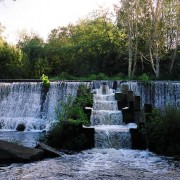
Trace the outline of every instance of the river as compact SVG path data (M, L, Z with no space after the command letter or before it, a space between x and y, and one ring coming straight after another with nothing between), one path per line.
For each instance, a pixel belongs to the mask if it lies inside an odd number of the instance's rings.
M84 179L89 180L93 180L98 179L105 180L109 179L114 180L119 179L128 180L132 179L133 180L145 179L146 180L176 180L180 179L179 162L174 161L170 161L162 157L157 156L153 153L146 151L132 150L118 149L120 150L112 149L91 149L76 154L70 155L65 154L61 157L56 158L52 159L46 159L44 160L26 164L19 163L17 164L12 164L8 166L0 167L0 175L2 180L39 180L43 179L52 180L80 180Z

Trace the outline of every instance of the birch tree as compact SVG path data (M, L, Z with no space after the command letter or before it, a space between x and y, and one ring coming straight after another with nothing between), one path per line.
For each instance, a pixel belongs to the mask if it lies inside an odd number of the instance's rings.
M118 18L117 21L118 27L121 29L123 29L127 36L127 40L128 58L128 77L134 76L136 69L137 60L139 53L138 47L139 45L139 39L141 30L141 22L142 10L141 5L142 1L140 0L121 0L120 3L120 7L116 7L117 17Z

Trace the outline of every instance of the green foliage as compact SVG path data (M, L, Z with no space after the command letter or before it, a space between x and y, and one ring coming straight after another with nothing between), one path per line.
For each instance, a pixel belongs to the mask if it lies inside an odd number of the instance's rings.
M149 150L150 150L159 154L171 156L180 156L180 110L176 109L175 107L167 106L165 110L163 111L158 110L154 110L152 114L151 119L146 125L147 135L148 146Z
M8 45L5 41L0 39L0 73L0 78L12 78L12 79L21 77L24 61L23 63L23 55L22 51L14 46Z
M89 89L84 85L80 85L78 90L77 92L77 96L75 102L77 105L84 108L85 107L92 107L93 101L93 96Z
M96 77L97 80L106 80L107 78L107 76L103 73L99 73Z
M139 75L139 80L144 81L148 81L149 79L148 75L146 73L142 74L140 77Z
M45 57L44 52L44 48L45 44L42 38L40 38L37 34L33 34L29 35L25 32L24 34L24 31L21 35L21 36L18 43L17 42L17 47L21 49L23 52L26 58L26 62L29 70L27 75L29 79L30 78L34 77L37 78L43 73L49 73L50 70L49 63Z
M52 129L47 139L48 144L61 148L64 148L74 150L78 150L83 149L88 141L87 137L86 137L82 131L82 124L86 125L90 123L87 116L84 110L87 105L90 106L92 105L92 96L90 92L85 85L80 85L78 90L77 93L77 97L74 99L72 96L68 97L66 101L61 101L57 107L56 110L56 122L52 128Z
M43 74L41 77L42 82L45 87L49 87L50 86L50 82L48 78L49 77Z
M72 76L65 72L62 72L58 77L58 79L65 80L75 80L76 78Z
M83 124L88 124L89 122L85 113L84 108L87 106L92 106L92 95L87 87L83 85L80 85L78 91L77 90L77 95L75 99L74 100L71 96L67 98L67 101L61 101L59 105L58 105L56 109L57 123L61 124L63 121L67 121L71 123L78 124L82 123Z
M78 99L77 101L78 97L75 101L71 98L73 97L68 97L68 98L67 102L62 101L56 109L57 123L60 125L62 125L62 122L66 122L65 121L72 124L79 124L84 123L82 124L87 124L88 122L87 116L85 114L83 110L83 107L81 103L80 104Z
M72 75L81 76L87 76L91 74L97 74L100 72L108 74L119 73L118 66L119 61L115 58L118 56L118 51L122 44L123 47L124 40L121 32L114 25L111 20L105 16L96 16L92 18L80 20L76 25L69 24L67 27L60 27L51 31L46 48L46 56L48 60L52 66L52 71L50 72L54 75L58 75L61 72L65 72Z
M60 77L57 79L70 80L98 80L111 79L115 80L122 79L130 80L139 79L146 82L149 78L154 79L164 79L179 80L180 62L180 47L178 43L179 11L177 4L179 0L171 1L164 1L157 5L160 7L155 10L156 6L150 6L154 3L143 3L142 0L132 0L131 4L128 0L123 0L121 3L121 8L116 7L117 12L116 23L113 22L106 10L100 10L93 13L87 18L79 20L76 24L72 24L52 30L46 43L39 35L31 33L30 35L22 31L19 37L19 41L16 46L12 46L5 41L3 36L4 26L0 25L0 78L39 78L42 74L46 74L50 77ZM156 16L151 15L157 10ZM152 8L154 11L147 11ZM124 74L119 76L116 74Z

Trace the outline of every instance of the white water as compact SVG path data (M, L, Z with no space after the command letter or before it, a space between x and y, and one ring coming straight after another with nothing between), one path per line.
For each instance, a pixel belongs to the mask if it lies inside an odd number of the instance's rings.
M115 101L115 97L114 90L109 88L108 84L102 83L99 89L95 89L94 92L95 93L93 97L93 106L91 114L91 124L95 129L95 147L100 148L114 148L118 149L122 148L126 148L130 149L131 147L131 135L129 131L130 128L136 128L138 127L134 124L128 125L121 125L123 124L122 119L122 112L118 110L117 103L117 101Z
M58 82L52 82L49 90L43 101L42 98L42 83L34 82L24 82L4 83L0 83L0 129L11 129L15 130L17 126L21 123L26 124L26 130L31 130L38 129L40 130L48 128L50 123L55 119L55 109L59 101L65 100L69 95L76 96L77 90L81 82L64 82L60 81ZM180 82L171 81L159 81L144 83L133 81L129 81L125 82L121 81L117 81L117 91L120 91L123 86L128 85L130 90L131 90L137 95L141 96L142 105L145 103L149 103L156 107L161 108L165 107L167 104L171 104L176 107L180 108ZM114 124L119 125L120 123L116 120L121 116L121 112L117 111L116 103L114 100L114 91L112 88L115 81L108 81L106 82L110 88L103 86L101 88L102 81L95 81L91 83L82 82L92 89L92 87L95 87L97 93L93 95L97 102L94 106L94 117L99 117L100 121L105 121L101 124ZM100 123L97 118L92 125L96 125ZM110 122L106 119L114 119L114 122ZM107 114L102 118L102 113ZM110 115L115 117L109 118ZM108 103L105 101L109 101ZM109 114L108 109L110 112Z
M63 155L62 157L51 159L45 159L45 160L32 163L24 164L13 164L9 166L5 167L0 167L1 179L6 180L29 180L34 179L40 180L45 179L52 180L85 180L83 179L90 180L100 179L107 180L111 179L114 180L120 179L127 180L131 179L136 180L143 179L150 180L148 179L159 180L178 180L180 176L180 172L175 166L162 158L157 156L154 154L147 151L141 151L118 149L120 150L112 149L91 149L77 154L71 155Z
M116 80L117 87L116 91L121 91L122 87L127 86L129 87L129 90L133 91L136 96L140 96L141 98L142 106L146 103L151 104L155 107L163 109L162 108L169 104L180 109L180 81L150 81L146 82L134 81L122 81L118 80L117 82ZM95 88L99 88L101 84L101 81L95 81L94 84ZM115 81L107 81L108 86L113 89L113 85Z
M101 179L106 180L113 179L111 180L123 179L127 180L131 179L136 180L142 179L165 180L171 180L180 179L179 165L177 169L173 164L169 164L165 159L147 151L141 151L126 149L117 149L120 147L110 148L109 144L105 146L110 149L93 149L72 155L64 155L61 157L53 159L45 159L45 160L27 164L12 164L6 167L0 167L1 180L26 180L35 179L39 180L44 179L65 180L63 179L72 180L88 180ZM69 94L76 95L76 91L79 83L65 83L65 87L61 82L53 83L48 93L45 101L43 105L43 111L38 106L39 103L41 107L40 93L41 87L40 83L20 83L12 83L14 84L6 83L0 83L0 122L5 121L5 125L9 121L9 125L7 125L7 129L14 129L16 125L10 126L17 121L17 122L23 119L23 122L27 120L26 124L28 123L37 125L39 120L43 120L39 124L45 125L53 120L55 116L54 109L58 100L66 99ZM98 123L94 123L96 131L101 133L102 131L110 136L111 132L124 133L124 137L126 137L130 127L135 128L134 124L130 124L125 126L118 125L122 123L120 113L115 110L92 110L96 112L92 121ZM114 93L109 91L109 95L98 96L97 100L110 101L114 101ZM29 136L28 132L16 132L16 135L24 136L26 143ZM175 91L173 92L177 95L172 94L177 104L179 96L179 92ZM32 97L25 95L23 88L28 90ZM163 97L161 95L156 101L158 105L161 104L159 100ZM22 86L21 91L12 86ZM137 87L139 86L136 82L132 87ZM33 109L27 109L32 106L28 103L32 103ZM111 117L109 115L116 113L118 114ZM105 118L100 118L104 115L101 113L105 113ZM13 112L7 112L9 111L13 111L13 109L17 109ZM34 87L36 84L39 90ZM110 82L110 87L112 87L112 83ZM26 112L22 115L20 112ZM9 117L12 121L7 120ZM22 101L24 104L20 105ZM22 111L24 107L26 110ZM97 124L102 123L101 126ZM15 135L10 134L11 137ZM30 105L28 106L25 101Z
M79 86L81 83L79 82L51 82L50 88L46 95L44 101L42 98L43 94L42 89L42 83L38 82L23 82L19 83L0 83L0 129L7 130L7 129L11 130L15 130L19 124L24 124L26 128L26 131L47 129L50 123L55 120L56 116L55 110L58 105L60 105L60 101L66 101L69 96L75 97ZM88 83L83 83L84 84L89 85Z

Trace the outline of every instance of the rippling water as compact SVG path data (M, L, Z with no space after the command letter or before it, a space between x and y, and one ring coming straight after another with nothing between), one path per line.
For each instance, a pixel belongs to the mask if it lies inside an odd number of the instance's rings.
M151 179L160 180L158 179L167 180L176 180L180 179L180 173L179 168L176 168L173 163L171 164L166 160L151 153L147 151L127 150L119 149L121 150L109 149L90 149L77 154L71 155L64 155L61 157L53 159L47 159L42 161L26 164L13 164L9 166L5 167L0 167L1 179L6 180L25 180L40 179L64 180L85 179L89 180L100 179L128 179Z
M5 180L39 180L43 179L54 180L90 180L101 179L105 180L118 179L130 179L134 180L138 179L169 180L176 180L180 179L180 172L179 168L180 166L176 167L175 164L179 166L179 162L173 162L169 163L169 161L162 157L157 156L151 152L145 151L133 150L121 149L117 150L112 148L113 149L93 149L84 151L71 155L67 155L65 154L61 157L56 158L52 159L44 159L46 160L25 164L21 163L13 164L4 167L0 165L0 179ZM0 134L0 139L4 139L12 142L12 141L29 147L33 147L37 144L39 137L41 137L45 134L41 132L33 132L1 131Z

